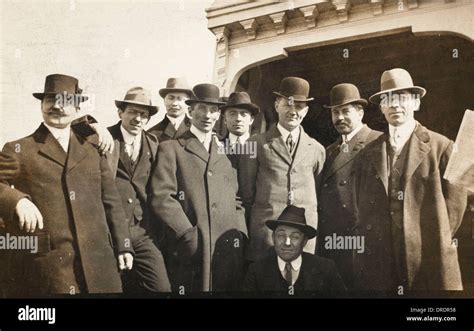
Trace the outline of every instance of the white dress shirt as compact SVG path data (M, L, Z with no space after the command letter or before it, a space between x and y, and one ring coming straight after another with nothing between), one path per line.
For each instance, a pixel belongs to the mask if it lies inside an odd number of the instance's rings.
M396 149L397 151L402 149L409 139L415 129L416 125L416 121L414 119L409 121L408 121L401 125L396 127L389 125L389 130L390 140L391 144L395 144L396 145Z
M212 139L212 131L211 131L207 133L201 131L193 125L191 125L190 129L191 133L195 135L200 142L204 145L205 149L209 152L210 148L210 144Z
M239 137L240 144L244 144L248 139L250 137L250 133L248 133L248 132L241 136L238 136L230 132L229 133L229 140L231 145L234 145Z
M292 276L292 284L290 285L294 285L297 280L298 279L302 263L302 257L300 254L296 259L290 262L291 266ZM285 266L286 268L286 262L278 256L277 255L278 265L279 269L284 279L286 279L286 271Z
M183 121L186 115L187 114L184 114L180 116L175 118L176 117L171 117L167 115L165 115L169 120L172 124L174 126L175 130L178 130L179 127Z
M65 128L56 128L49 125L45 123L42 123L46 126L53 136L59 143L65 152L67 153L69 144L71 131L70 126L68 126Z
M131 157L134 162L137 158L140 150L141 144L141 134L135 135L137 136L130 134L121 124L120 128L122 135L124 139L125 146L125 150L130 157Z
M361 130L364 126L363 124L358 127L359 128L354 129L351 133L347 134L348 135L341 135L343 136L342 139L344 142L344 136L345 136L345 142L347 143Z
M291 131L286 130L279 122L277 125L277 127L280 132L285 143L286 143L287 139L290 133L292 135L293 143L294 141L294 146L298 146L297 145L299 138L300 132L300 128L299 126L290 132Z

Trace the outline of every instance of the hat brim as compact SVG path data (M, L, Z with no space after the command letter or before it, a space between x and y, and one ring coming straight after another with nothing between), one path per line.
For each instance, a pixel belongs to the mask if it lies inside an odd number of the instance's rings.
M36 99L43 100L44 96L47 95L52 95L63 94L61 93L32 93L32 94ZM89 97L81 94L70 94L75 96L80 101L78 102L83 102L89 99Z
M201 100L193 99L189 99L184 102L189 106L195 103L201 103L210 104L220 106L227 104L224 102L215 101Z
M285 225L297 228L298 229L304 233L308 239L311 239L317 236L317 230L311 226L293 222L289 221L279 220L269 220L265 222L266 226L272 230L274 232L278 225Z
M257 105L253 104L243 103L245 104L241 104L225 105L219 108L225 113L226 110L230 108L234 108L245 109L252 113L253 116L257 115L259 113L260 109Z
M123 110L124 109L126 105L130 104L132 105L136 105L146 107L149 111L149 113L150 117L154 115L158 112L159 108L159 107L141 103L139 102L127 101L119 100L115 100L115 104L118 108Z
M294 98L293 96L293 100L299 102L309 102L314 100L314 98ZM273 95L274 94L278 96L285 97L283 98L289 99L289 96L284 95L279 92L273 91Z
M421 94L421 98L425 96L426 95L426 91L427 90L422 87L416 86L410 86L408 87L403 87L390 89L381 91L369 97L369 101L374 104L380 104L381 95L398 91L406 90L420 92L416 94Z
M346 102L340 104L334 105L323 105L324 108L330 109L346 105L351 104L359 104L363 106L364 107L368 105L368 101L364 99L360 98L362 99L358 99L350 100Z
M184 93L188 94L189 97L192 97L193 94L191 90L187 89L173 88L163 88L159 90L159 95L163 98L165 98L168 93L176 92L177 93Z

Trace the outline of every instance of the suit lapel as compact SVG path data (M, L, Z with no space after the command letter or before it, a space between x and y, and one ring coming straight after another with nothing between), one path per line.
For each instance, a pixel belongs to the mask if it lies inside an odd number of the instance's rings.
M292 161L291 157L282 136L280 132L276 126L274 126L268 131L269 137L269 144L272 149L287 163L291 165Z
M340 137L338 140L339 143L333 152L338 154L333 158L331 163L329 163L327 171L325 174L325 179L329 178L336 172L343 167L348 163L354 159L360 150L364 148L365 142L368 136L371 131L366 125L353 137L349 143L347 152L341 151L337 153L337 149L342 141Z
M108 128L114 140L114 148L112 153L110 154L106 154L108 164L112 172L114 177L116 176L120 155L121 141L123 141L123 138L120 129L121 122L118 122L117 124L113 126Z
M376 170L377 174L382 181L385 189L386 194L388 195L388 179L387 156L387 145L388 135L384 134L377 139L372 148L368 158L367 162L372 162L373 166Z
M412 135L407 143L409 144L406 158L406 162L402 177L402 183L406 184L414 172L418 167L425 157L427 153L431 150L429 143L430 139L429 135L426 129L418 123Z
M221 160L225 157L224 155L219 153L218 151L219 145L218 147L217 137L215 136L213 136L211 140L210 148L209 161L209 166L213 166L216 163Z
M67 170L70 171L79 163L84 159L85 159L88 154L87 151L83 147L84 139L83 141L81 137L75 135L72 130L69 144L69 148L67 162Z
M308 153L311 151L313 143L308 135L304 132L303 127L299 127L301 128L299 140L294 153L293 163L293 167L295 166L308 156ZM285 146L286 148L286 143Z
M178 140L184 146L185 150L189 151L189 152L194 154L207 163L209 159L209 154L205 148L199 140L189 131Z
M35 141L41 144L39 148L39 153L64 167L66 163L67 157L67 153L64 151L59 143L50 132L44 124L41 124L34 134Z
M169 119L165 116L165 117L162 122L165 128L163 132L163 134L167 136L172 139L173 138L175 137L176 131L173 125Z

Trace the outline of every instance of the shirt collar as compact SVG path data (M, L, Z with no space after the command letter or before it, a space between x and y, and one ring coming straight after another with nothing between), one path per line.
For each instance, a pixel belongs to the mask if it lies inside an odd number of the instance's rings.
M187 114L184 114L180 116L175 118L176 117L171 117L166 114L167 115L165 115L168 119L173 125L175 128L180 126L186 115Z
M250 134L251 133L247 132L243 135L242 136L238 136L230 132L229 133L229 138L230 142L232 145L236 143L237 138L240 138L240 143L243 144L245 143L250 136Z
M414 130L416 126L416 122L413 118L413 120L408 121L399 126L395 127L391 125L389 125L389 131L390 137L394 135L395 128L397 130L397 134L403 139L407 139L410 137Z
M301 267L302 263L302 258L301 253L296 259L290 262L291 266L293 271L299 271ZM279 269L282 273L285 270L286 262L278 256L277 257Z
M58 139L59 137L64 138L68 141L70 136L70 132L71 130L70 125L65 128L56 128L49 125L43 122L43 123L48 129L55 139Z
M278 122L277 127L280 132L282 136L284 141L286 141L288 137L289 134L291 133L294 143L295 142L298 140L300 132L300 126L299 126L293 130L291 132L286 129L279 123Z
M133 142L138 143L142 142L141 141L141 134L136 135L138 136L131 135L127 130L126 131L122 125L120 125L120 129L123 137L126 144L132 144Z
M212 135L212 131L211 131L207 133L201 131L193 125L191 125L190 130L191 133L195 135L200 142L209 141L211 140Z
M350 133L346 135L346 142L348 142L362 129L365 125L363 124L361 125Z

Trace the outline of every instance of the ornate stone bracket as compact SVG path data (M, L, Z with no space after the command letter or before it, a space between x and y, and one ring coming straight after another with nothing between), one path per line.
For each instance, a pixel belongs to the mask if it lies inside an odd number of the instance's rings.
M275 26L276 30L278 35L284 34L286 30L287 21L288 21L287 17L286 12L278 12L280 13L270 14L269 16Z
M247 39L248 41L256 39L256 33L258 29L258 24L255 18L254 18L252 19L251 19L240 21L240 23L242 26L247 35Z
M316 4L311 6L307 6L299 8L300 11L303 15L305 19L307 29L310 29L316 27L317 22L317 18L319 14Z
M227 63L229 55L229 50L228 45L230 34L231 34L229 30L226 26L222 26L212 29L212 31L216 37L216 46L215 69L215 79L222 87L225 82L226 72Z
M379 15L383 13L383 6L384 0L370 0L370 4L372 8L374 16L375 15Z
M348 11L349 13L351 7L351 3L350 0L332 0L332 3L336 10L336 12L338 16L339 22L344 22L348 20Z

